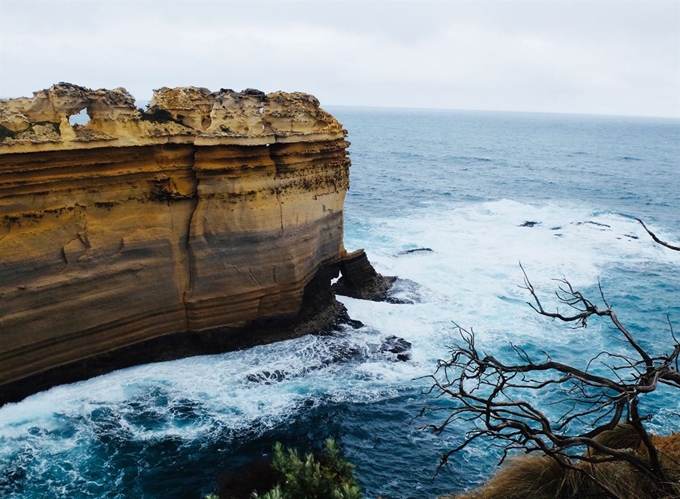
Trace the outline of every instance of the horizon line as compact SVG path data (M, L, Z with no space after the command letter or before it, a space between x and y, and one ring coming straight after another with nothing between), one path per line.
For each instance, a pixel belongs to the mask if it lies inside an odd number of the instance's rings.
M448 108L444 107L440 108L428 107L404 106L370 105L330 104L322 104L321 108L341 108L339 107L384 110L424 111L451 112L469 112L484 113L533 114L581 116L623 118L643 118L675 120L680 120L680 115L671 116L644 114L617 114L607 113L585 112L547 111L541 111L489 109L457 108Z

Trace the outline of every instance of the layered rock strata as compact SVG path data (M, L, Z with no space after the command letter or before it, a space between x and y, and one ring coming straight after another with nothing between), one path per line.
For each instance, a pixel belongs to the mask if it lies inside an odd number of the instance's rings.
M18 399L39 389L141 362L247 346L318 329L342 312L328 287L346 253L343 246L343 202L350 178L344 129L310 94L221 90L216 92L190 87L156 90L147 111L140 110L125 89L95 90L60 83L31 97L0 101L0 403ZM83 125L71 125L69 118L86 108L90 121Z

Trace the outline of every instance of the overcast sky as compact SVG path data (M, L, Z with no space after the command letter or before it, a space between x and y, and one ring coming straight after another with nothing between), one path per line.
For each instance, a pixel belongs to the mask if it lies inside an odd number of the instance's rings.
M342 105L555 112L680 117L680 0L568 0L516 1L512 0L438 1L262 1L83 0L0 0L0 97L24 96L62 80L93 88L125 87L140 100L149 100L153 87L189 85L218 88L304 91L316 95L325 106Z

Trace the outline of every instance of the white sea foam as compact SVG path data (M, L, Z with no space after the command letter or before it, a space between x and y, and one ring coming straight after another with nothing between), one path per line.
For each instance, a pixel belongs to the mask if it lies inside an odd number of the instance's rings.
M67 386L61 386L0 408L0 464L28 451L39 464L31 471L36 475L56 462L69 462L77 475L80 460L87 460L89 441L102 431L103 421L130 440L141 442L169 438L185 440L221 438L227 433L269 429L303 408L323 401L363 403L395 397L400 391L425 384L412 379L432 372L436 359L447 355L447 347L456 341L454 323L475 328L482 348L494 349L511 341L521 344L544 345L565 350L571 358L587 357L598 344L603 347L609 338L581 330L564 334L558 325L537 316L525 303L529 296L521 286L524 278L518 265L521 261L538 290L549 301L556 284L551 279L565 276L577 287L594 287L612 266L639 266L655 261L680 266L678 255L655 246L635 220L612 213L597 213L582 206L532 205L506 200L478 204L424 207L405 218L368 220L371 238L362 240L348 228L347 247L364 247L379 272L414 281L419 286L409 292L417 298L413 304L376 303L341 297L351 316L366 326L327 337L310 336L241 351L135 367ZM380 351L380 344L391 334L412 343L411 361L401 362L394 355ZM404 250L426 247L432 250L403 254Z
M576 287L593 286L609 265L642 263L653 259L679 262L675 255L658 249L634 220L610 213L597 214L586 208L549 205L535 206L505 200L481 204L421 210L409 218L370 221L376 238L362 242L379 272L412 280L422 286L418 291L420 303L409 305L369 302L341 297L352 316L369 326L339 338L307 337L226 354L192 358L131 368L87 381L53 389L0 409L0 424L4 436L38 422L49 425L51 413L85 413L102 404L115 406L137 399L148 399L153 389L161 390L169 408L176 399L189 399L218 416L247 420L261 414L264 405L270 414L291 409L298 397L314 393L341 394L347 380L330 374L351 377L356 370L373 375L362 377L362 382L380 387L407 383L419 370L410 366L427 363L440 354L441 342L452 337L452 322L482 331L502 331L516 335L526 332L544 335L546 325L524 303L529 297L521 287L522 275L518 262L522 262L536 287L544 289L547 297L555 287L552 278L566 276ZM353 363L332 361L334 350L342 343L365 350L389 334L404 338L414 343L413 362L406 364L382 359ZM278 381L274 373L270 384L248 382L246 378L264 371L285 373ZM400 253L414 247L430 247L432 252ZM537 222L533 227L522 226L526 221Z

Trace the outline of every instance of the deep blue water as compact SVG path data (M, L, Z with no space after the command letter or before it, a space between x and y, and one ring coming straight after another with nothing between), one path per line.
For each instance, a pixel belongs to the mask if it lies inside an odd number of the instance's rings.
M434 478L439 455L460 441L466 425L457 421L440 437L418 429L425 421L408 422L426 405L446 403L421 394L427 382L413 379L430 373L456 340L453 322L475 329L479 343L486 352L507 355L510 340L533 354L544 348L556 359L581 365L601 348L625 353L625 347L609 325L592 321L586 330L573 330L537 316L525 303L520 261L546 301L556 287L551 279L564 277L595 299L598 279L619 315L649 350L665 352L670 342L666 313L680 330L680 255L652 243L633 217L644 218L662 239L680 243L680 120L540 114L330 108L349 131L352 163L351 187L346 200L346 248L364 248L379 271L416 282L396 290L413 304L374 303L342 298L352 316L366 325L325 339L312 336L238 352L136 367L35 395L22 402L0 408L0 496L12 498L198 498L214 489L218 473L268 453L276 440L307 450L317 448L326 436L335 436L356 468L357 475L368 498L426 498L479 485L493 472L496 457L484 443L464 451ZM652 414L651 429L664 433L680 430L680 396L663 390L643 400L643 410ZM413 343L412 360L404 363L378 350L379 342L392 334ZM432 252L400 253L418 247L432 248Z

